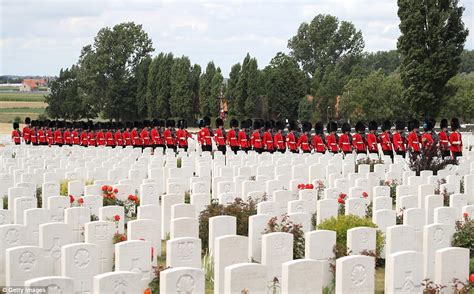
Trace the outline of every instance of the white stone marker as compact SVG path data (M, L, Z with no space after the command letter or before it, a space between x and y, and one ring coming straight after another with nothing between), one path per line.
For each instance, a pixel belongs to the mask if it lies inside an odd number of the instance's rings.
M402 251L416 251L417 248L415 228L413 226L405 225L397 225L388 227L386 231L385 252L387 258L390 254Z
M216 238L215 243L213 258L214 258L214 293L224 293L225 268L231 265L240 263L244 263L248 261L248 243L249 245L248 237L236 235L229 235Z
M325 268L325 262L308 259L300 259L286 262L282 264L282 272L281 289L282 293L288 294L311 293L317 294L322 293L323 285L323 279Z
M94 244L98 245L99 252L100 270L101 273L107 272L112 270L114 252L113 239L115 232L115 225L113 222L105 221L93 221L85 224L85 242Z
M24 211L24 219L23 223L27 226L27 233L30 240L30 244L37 246L39 245L39 225L50 222L50 215L49 210L41 208L31 208L33 209L28 209Z
M374 257L357 255L352 256L345 256L336 260L336 293L339 294L348 293L369 294L373 294L375 291L375 261Z
M27 280L40 277L44 275L43 251L42 248L35 246L18 246L6 250L5 267L5 286L21 286Z
M161 257L161 238L159 222L154 220L144 219L139 219L127 223L128 229L127 234L128 240L144 240L150 242L152 248L153 254L152 262L155 262L160 255Z
M361 255L364 251L369 252L375 252L376 248L376 229L368 227L358 227L347 230L347 249L350 255Z
M20 198L15 198L14 203L14 210L13 208L14 216L14 223L19 224L24 224L24 211L28 209L37 208L37 201L35 198L31 197L18 197Z
M194 218L196 217L196 212L195 214L196 209L194 205L190 204L182 203L178 204L176 204L172 205L171 210L171 220L177 218L185 217Z
M72 242L84 242L84 227L87 222L90 222L90 209L83 207L73 207L65 209L65 223L69 225L71 229L73 234L73 238Z
M197 268L201 268L201 239L195 238L183 237L185 238L178 238L172 239L167 241L166 254L166 266L175 267L181 267L181 266Z
M101 207L99 210L99 214L98 216L100 221L109 221L114 223L116 232L123 234L125 230L124 227L125 222L124 207L120 206L104 206L106 207ZM115 216L116 216L120 217L118 221L115 220Z
M133 272L118 271L116 272L109 272L101 274L94 276L93 285L93 294L113 293L140 294L145 290L141 288L141 275Z
M236 217L232 216L217 216L209 218L209 239L208 241L210 254L213 254L213 250L215 238L227 235L236 235Z
M11 224L5 225L0 225L0 266L0 280L0 284L5 285L5 259L6 249L18 246L22 246L28 244L27 229L25 225Z
M45 252L44 260L45 264L44 266L46 275L57 276L61 276L61 247L70 244L72 241L72 233L71 229L67 224L63 223L47 223L39 226L39 245Z
M146 289L148 284L151 280L151 243L146 241L136 240L132 240L130 241L120 242L115 245L115 271L129 271L134 272L140 274L141 278L141 287Z
M53 196L48 198L48 202L46 207L47 207L50 212L51 221L59 222L63 222L64 220L64 211L65 209L70 207L70 202L69 197L59 196Z
M293 235L289 233L277 232L262 235L262 264L266 266L267 270L267 281L269 282L273 281L275 277L281 282L281 267L282 263L293 260Z
M361 217L365 217L366 215L366 209L367 207L366 200L362 198L349 198L351 199L346 199L345 211L345 215L355 215Z
M185 237L189 237L198 238L199 236L199 220L195 218L187 217L178 217L180 218L173 219L171 220L170 235L170 239Z
M426 214L425 210L420 208L415 208L409 209L403 212L403 225L409 225L414 227L415 235L415 251L423 251L423 228L425 224L426 218L425 216Z
M161 226L162 240L165 240L167 236L170 232L171 208L174 204L176 204L185 203L184 202L184 193L179 195L175 194L162 195L161 218Z
M89 243L76 243L61 247L61 275L69 277L74 280L74 291L82 293L88 292L92 292L93 286L93 277L99 274L99 250L97 245Z
M74 283L73 279L68 277L52 276L46 276L44 277L36 278L25 281L24 286L27 287L42 287L46 288L47 293L72 293L74 290Z
M436 250L435 267L435 275L434 282L443 285L447 288L442 289L442 293L454 293L453 288L453 280L456 279L464 283L468 279L469 273L469 248L451 247Z
M424 293L421 284L423 281L423 253L414 251L401 251L388 255L387 255L385 271L385 293L389 294L402 293Z
M317 214L316 216L318 225L325 220L330 218L333 217L337 217L338 213L338 204L337 200L331 199L321 199L323 200L318 200L317 205Z
M267 293L268 288L267 279L267 270L265 266L260 264L252 263L242 263L229 266L225 268L225 287L224 294L242 294L243 290L247 293Z
M160 293L180 293L205 294L205 282L203 270L189 267L177 267L175 268L171 268L160 272Z
M161 210L160 206L152 205L140 205L139 207L138 205L137 219L148 219L157 221L159 225L161 222ZM160 239L161 237L161 227L157 228L160 232Z
M451 242L450 234L451 230L448 225L440 224L433 224L424 226L423 231L423 236L424 272L423 278L433 280L435 272L435 263L436 251L440 249L445 248L450 246Z
M269 220L270 220L271 216L266 214L256 214L258 215L253 215L249 217L249 224L248 239L249 243L248 258L260 262L261 260L261 248L262 243L261 242L265 229L267 229Z

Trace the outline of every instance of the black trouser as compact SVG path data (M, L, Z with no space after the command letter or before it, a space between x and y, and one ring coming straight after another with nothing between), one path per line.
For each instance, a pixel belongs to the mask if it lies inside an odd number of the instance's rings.
M217 147L218 151L221 151L225 156L226 152L226 145L218 145Z
M261 154L263 150L263 148L253 148L253 150L257 152L259 154Z
M292 153L298 153L300 152L296 149L292 150L291 148L290 151Z
M311 150L303 150L303 153L311 153Z
M277 150L281 153L285 153L286 151L286 149L279 149Z
M400 156L405 157L406 153L405 151L396 151L397 156L398 155L402 155Z
M236 152L240 150L239 146L231 146L231 150L236 154L238 153Z
M176 152L177 148L177 146L175 145L167 145L167 148L172 149Z
M201 148L203 152L211 152L212 150L212 146L210 145L202 145Z
M450 157L451 155L451 154L449 150L443 150L441 151L442 157L443 159L447 157Z
M462 157L462 152L452 152L453 159L457 159L457 157Z

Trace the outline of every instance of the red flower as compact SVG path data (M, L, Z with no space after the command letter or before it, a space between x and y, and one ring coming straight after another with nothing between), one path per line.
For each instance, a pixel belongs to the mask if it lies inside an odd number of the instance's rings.
M118 193L118 189L116 187L113 191L114 193Z
M103 185L101 189L103 190L101 191L105 191L103 192L107 191L107 188L109 188L105 185Z
M314 187L314 185L312 184L306 184L305 188L308 189L313 189Z
M73 203L74 201L75 200L73 195L69 195L69 199L70 203Z
M469 277L469 280L471 284L474 284L474 273L471 273Z
M297 188L300 189L298 190L304 189L305 185L303 184L298 184Z
M470 215L466 212L465 213L464 211L463 216L466 220L469 216Z
M341 204L345 204L345 200L342 198L338 198L338 202Z
M127 239L128 238L124 235L121 235L120 240L122 241L126 241Z
M363 192L362 195L365 199L366 198L368 197L368 193L367 192Z
M113 187L112 186L108 186L107 190L110 192L114 191L113 190Z
M142 293L145 294L151 294L151 292L150 288L148 288Z
M344 193L340 193L339 196L341 199L345 199L347 195Z
M115 215L114 218L115 221L120 221L120 216L119 215Z
M77 202L80 204L83 204L84 203L84 199L83 198L79 198Z
M128 197L128 201L129 200L133 201L135 196L133 195L129 195Z

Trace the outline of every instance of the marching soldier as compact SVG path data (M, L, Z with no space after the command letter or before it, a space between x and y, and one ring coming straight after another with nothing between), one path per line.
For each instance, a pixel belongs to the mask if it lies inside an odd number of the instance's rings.
M151 143L149 131L149 127L150 123L149 121L144 121L142 127L143 127L141 131L140 132L140 140L142 143L142 149L149 147L151 147L152 144Z
M108 146L114 148L115 148L116 144L114 130L112 129L116 129L116 126L115 126L111 124L113 123L109 124L109 127L106 132L105 135L106 146Z
M71 132L72 127L72 123L70 122L65 122L66 126L64 132L63 131L63 136L64 144L71 146L72 146L74 142L73 143L72 130Z
M393 157L393 151L391 134L390 130L392 125L390 121L387 120L382 123L381 128L382 132L379 137L379 141L381 145L382 151L384 155L388 155L392 157Z
M265 124L265 131L263 135L263 142L264 150L268 152L273 153L275 148L274 149L273 131L274 125L273 121L266 121Z
M226 139L227 143L230 147L234 154L237 154L237 152L240 148L239 147L238 135L239 131L238 126L238 121L235 119L231 119L230 124L230 128L232 128L228 131Z
M281 153L285 153L286 149L285 138L283 131L284 129L284 125L281 121L277 121L275 126L277 131L276 132L274 136L274 145L277 151L278 151Z
M424 130L424 132L421 136L421 144L423 149L427 149L431 148L434 144L434 139L431 132L434 126L432 125L431 121L427 120L426 120L423 126Z
M453 159L457 159L458 157L462 156L462 150L463 146L461 133L459 132L460 124L458 119L456 118L452 118L451 123L451 128L452 132L449 136L450 149L452 154Z
M176 144L176 132L174 128L175 128L175 121L173 120L166 120L166 128L164 132L166 147L172 149L176 152L177 147Z
M218 150L222 152L225 156L226 152L226 132L224 128L224 123L222 119L220 118L216 118L215 122L216 126L216 128L214 136L214 140L216 144Z
M31 120L30 136L31 144L34 145L38 145L37 128L38 130L38 121L34 120L32 122Z
M123 125L122 122L117 122L115 132L113 133L114 137L115 145L117 147L123 147L124 145L123 135L122 133L123 129Z
M205 152L212 152L212 143L211 139L213 135L213 133L210 127L211 122L209 117L206 116L200 121L200 125L201 129L198 134L198 142L200 143L202 151Z
M26 144L30 144L31 140L30 135L30 131L31 125L30 127L31 121L32 120L28 117L26 117L25 120L25 125L22 131L23 137L24 140Z
M371 121L370 123L369 121L369 133L367 136L367 144L369 153L373 153L378 154L378 148L377 141L378 143L376 132L378 128L378 126L376 122L375 121Z
M338 146L337 141L338 143L338 138L336 134L338 127L336 122L330 122L327 126L328 135L326 138L327 147L329 151L330 152L334 154L338 153Z
M420 146L418 131L419 125L419 121L415 119L410 122L409 121L408 128L409 132L410 132L407 139L408 141L408 147L410 151L411 152L416 155L420 154L421 149Z
M406 144L407 142L404 131L405 127L405 122L401 121L396 121L395 124L395 129L396 129L392 137L392 141L394 148L394 150L397 155L402 155L400 156L405 157L406 151Z
M188 150L188 138L193 138L187 130L187 121L183 119L178 121L178 130L176 131L176 135L178 146L186 151Z
M251 126L251 122L250 118L245 120L241 121L241 129L238 134L238 140L241 150L247 152L250 150L250 142L249 129Z
M314 150L318 153L325 153L326 149L325 140L324 136L323 125L321 122L317 122L314 127L315 131L315 135L313 136L311 140L311 144Z
M55 129L56 125L54 121L48 121L48 127L45 132L47 145L51 146L54 145L54 136L53 129Z
M21 143L21 131L19 129L19 123L15 122L13 124L13 128L11 136L13 141L15 144L16 145L20 145Z
M312 128L312 124L309 122L303 122L302 125L302 129L303 133L302 134L298 139L297 145L303 152L304 153L311 153L310 137L310 133Z
M287 148L293 153L298 153L297 138L297 132L296 134L297 127L296 123L294 121L290 121L288 124L288 127L289 131L286 137Z
M366 141L365 136L365 131L366 127L365 124L360 121L356 123L355 128L356 133L352 136L352 144L357 154L365 154L367 153L367 149L365 141Z
M90 125L88 135L88 146L96 146L96 143L95 130L97 127L97 125L94 125L90 120Z
M61 124L64 122L56 121L56 125L57 127L53 134L54 140L54 144L59 146L62 147L63 143L64 143L62 129L63 125Z
M449 139L448 127L448 123L447 119L442 119L440 123L440 126L441 130L438 135L439 139L439 145L443 159L450 156Z
M132 137L131 130L132 124L131 122L127 122L126 124L126 128L124 132L123 133L123 138L124 146L132 146Z
M97 123L96 126L97 126L96 139L96 145L99 146L105 146L106 144L105 134L104 131L107 127L105 123Z
M251 144L253 148L253 150L257 152L259 154L261 154L263 150L262 138L261 129L263 127L260 119L255 119L253 123L253 128L254 130L251 136Z
M80 134L80 145L84 147L88 147L88 138L87 125L84 123L82 123L82 130Z
M341 129L342 133L339 138L338 142L338 146L341 151L345 154L349 154L352 153L352 149L351 144L352 139L350 134L351 130L351 127L349 123L345 122L342 126Z

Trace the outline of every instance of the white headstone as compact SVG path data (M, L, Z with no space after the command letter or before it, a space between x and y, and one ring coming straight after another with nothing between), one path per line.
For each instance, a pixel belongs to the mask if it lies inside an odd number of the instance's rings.
M76 243L74 244L66 245L61 247L61 275L69 277L74 280L74 291L82 293L92 292L93 286L93 277L98 274L100 266L99 263L99 250L97 245L89 243Z
M201 239L195 238L184 237L182 238L178 238L172 239L167 241L166 254L166 266L173 267L179 267L183 266L197 268L201 268Z
M348 293L369 294L373 294L375 291L375 283L374 279L375 275L375 258L368 256L355 255L351 256L347 256L336 259L336 293Z
M267 267L267 281L269 282L273 281L275 277L281 280L281 274L282 276L281 267L282 263L293 260L293 235L289 233L277 232L263 235L262 240L262 264Z
M240 263L244 263L248 261L248 243L249 245L248 237L235 235L229 235L216 238L213 257L214 259L214 294L223 293L225 288L224 284L225 276L225 268L231 265ZM233 254L229 254L230 251Z
M205 280L203 270L189 267L177 267L175 268L170 268L160 272L160 293L180 293L205 294Z
M98 250L100 266L100 272L104 273L112 270L114 251L113 240L115 232L115 223L108 221L93 221L85 224L85 229L84 233L85 237L85 242L90 243L96 244L98 246Z

